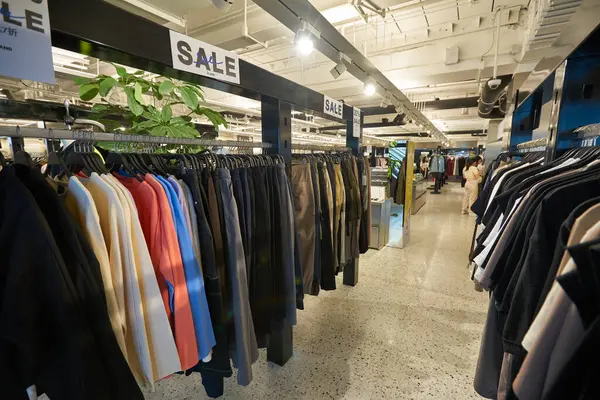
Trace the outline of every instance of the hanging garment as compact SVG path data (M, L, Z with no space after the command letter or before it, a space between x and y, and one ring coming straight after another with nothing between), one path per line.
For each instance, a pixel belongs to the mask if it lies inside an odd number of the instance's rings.
M586 335L580 318L582 310L590 316L586 319L590 324L598 315L583 289L572 292L577 300L557 302L558 298L566 298L557 289L559 284L576 286L572 276L561 272L560 265L568 251L572 258L567 264L570 272L580 265L584 270L590 263L589 250L592 246L586 244L566 246L566 235L572 236L574 232L570 228L576 219L597 207L600 196L600 168L595 158L596 150L569 153L577 157L567 156L542 166L540 154L529 154L521 161L502 168L495 161L488 172L480 198L472 208L479 216L478 221L486 225L480 231L471 259L476 267L475 277L484 288L491 289L494 311L488 313L487 326L496 321L497 325L494 329L485 331L483 342L491 344L485 348L497 348L501 344L502 354L501 362L498 352L481 351L476 376L476 388L480 394L502 398L537 399L549 397L550 390L572 356L573 344ZM493 394L493 384L481 385L484 376L497 376L497 392ZM598 239L599 226L594 230L588 229L587 241ZM581 231L576 237L582 241ZM580 391L586 393L587 387ZM593 278L583 281L591 282Z
M112 283L112 275L107 248L103 237L98 214L95 203L92 196L82 183L75 176L69 179L68 189L65 195L65 204L73 217L82 229L98 261L102 277L103 288L107 304L107 309L114 335L123 354L126 355L127 353L123 328L125 324L124 320L125 316L121 315L117 302L115 289Z
M169 202L174 220L180 252L181 254L192 315L199 354L199 358L209 362L212 352L212 348L216 343L209 314L204 283L200 268L194 254L190 236L187 230L184 214L179 202L175 188L177 184L175 179L168 180L158 175L157 179L165 191Z
M320 199L321 219L320 224L322 231L320 242L321 257L322 265L320 287L325 290L332 290L336 289L335 274L335 261L333 255L333 243L332 224L333 204L331 187L327 173L326 166L322 163L317 163L318 172L318 176L320 187Z
M125 336L127 348L127 359L134 375L141 385L151 385L154 377L146 327L144 323L142 296L139 284L131 241L131 234L130 230L131 218L129 208L124 205L125 201L121 195L96 173L92 173L88 181L84 181L84 185L92 195L97 206L104 238L109 250L110 261L113 271L113 284L117 291L117 300L121 314L126 316Z
M229 356L229 345L224 302L222 290L222 285L226 277L220 274L218 269L215 251L213 234L210 228L208 198L200 181L200 177L196 170L189 169L185 172L184 181L190 188L193 200L193 206L196 211L196 220L191 223L196 223L200 242L200 250L207 300L216 342L213 348L212 359L208 362L199 362L193 370L201 373L203 385L209 397L220 397L223 393L223 378L231 377L232 371Z
M296 220L298 225L299 247L303 277L303 286L306 294L312 294L313 282L315 271L316 231L315 222L315 217L316 213L314 200L314 193L312 183L310 164L292 164L292 171L291 180L293 192Z
M113 333L106 308L100 267L82 233L76 227L66 210L50 187L44 188L43 178L25 170L19 173L42 201L37 203L32 194L16 176L15 167L4 167L0 173L0 197L4 237L0 241L5 262L0 270L0 293L3 300L0 309L3 331L0 337L0 372L5 383L3 393L6 398L23 398L28 387L35 384L39 393L46 393L50 398L71 399L143 399L142 395L133 378ZM58 206L59 213L52 217L53 222L47 221L38 204ZM51 228L65 236L56 239L68 241L68 246L60 249Z
M130 227L131 243L136 268L137 280L142 298L143 316L148 336L148 344L151 358L153 375L151 383L170 375L181 370L181 364L169 322L164 308L155 306L154 300L161 297L150 255L146 244L133 198L127 189L118 182L116 178L111 175L102 175L102 178L118 192L122 194L123 206L128 208L130 219Z
M231 177L228 170L221 168L215 171L219 184L219 191L222 199L225 231L225 235L228 251L226 255L227 269L230 282L232 297L232 303L235 331L235 351L233 357L234 364L238 369L238 384L246 386L252 381L252 372L251 365L258 359L258 350L250 306L244 250L242 244L236 205L233 195Z
M150 174L146 174L142 184L134 178L121 177L122 181L134 196L142 222L146 221L146 236L158 283L161 288L161 294L174 335L181 362L182 369L189 369L198 363L199 354L186 279L175 226L168 197L162 185Z

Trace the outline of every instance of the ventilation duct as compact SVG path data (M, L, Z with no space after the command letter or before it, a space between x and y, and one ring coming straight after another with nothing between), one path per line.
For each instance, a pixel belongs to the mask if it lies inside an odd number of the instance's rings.
M225 12L229 10L229 9L233 4L234 0L212 0L212 2L216 7Z
M489 119L504 118L506 111L506 94L505 90L511 81L512 79L512 75L505 75L497 78L488 80L484 85L478 103L478 115L482 118Z

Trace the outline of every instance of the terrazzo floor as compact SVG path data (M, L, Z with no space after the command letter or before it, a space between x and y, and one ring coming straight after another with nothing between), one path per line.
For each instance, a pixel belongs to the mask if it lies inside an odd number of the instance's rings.
M257 363L253 365L254 381L247 387L238 386L234 377L225 382L224 399L477 399L472 383L487 306L487 295L474 290L466 268L474 217L461 214L462 189L458 183L444 186L442 195L428 195L427 204L412 219L410 244L403 249L385 247L379 251L371 250L360 258L359 284L354 287L343 286L339 276L337 290L305 298L305 310L298 313L298 324L294 330L294 355L284 367L268 363L263 349ZM156 384L156 392L145 395L147 400L186 400L206 398L199 374L188 377L177 376Z

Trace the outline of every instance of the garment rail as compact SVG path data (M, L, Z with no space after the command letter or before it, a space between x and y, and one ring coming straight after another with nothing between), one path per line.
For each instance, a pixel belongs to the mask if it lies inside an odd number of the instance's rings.
M306 151L313 152L349 152L352 150L348 147L334 146L321 145L301 144L292 144L292 152Z
M518 144L517 143L516 149L517 147L518 152L524 153L525 152L533 152L542 151L546 149L547 145L547 139L545 138L539 138L541 139L537 139L522 143Z
M0 357L0 370L15 374L8 377L7 398L21 398L33 383L50 398L143 400L139 385L151 390L156 382L180 371L200 373L208 396L217 397L223 394L223 379L232 376L230 357L234 357L238 383L247 386L252 380L252 366L258 359L258 348L267 348L267 360L283 365L292 356L292 326L296 324L296 310L303 308L303 289L292 193L283 158L278 155L216 154L206 149L197 153L165 154L111 152L94 146L94 142L105 142L271 148L268 143L171 138L61 130L1 127L0 137L74 140L73 144L50 151L43 175L41 166L24 158L25 151L16 152L12 164L4 162L0 173L1 231L10 235L0 238L5 259L0 272L12 284L0 289L0 298L18 301L28 321L8 313L15 303L0 301L0 312L5 316L7 336L18 340L0 340L0 348L6 349L6 357ZM15 366L15 357L22 361L25 369ZM53 361L37 355L40 350Z
M472 209L477 215L478 228L475 247L469 256L474 270L474 279L480 288L490 292L488 315L484 329L474 382L475 390L485 398L516 398L524 400L578 398L599 399L598 382L600 371L597 367L597 351L600 323L600 290L598 272L600 244L600 146L585 146L569 148L554 161L545 161L542 154L533 152L524 155L519 159L499 164L488 172L489 177Z
M4 126L0 128L0 137L7 137L11 138L11 146L14 154L23 148L17 148L17 143L18 139L31 138L54 140L81 140L93 142L124 142L133 143L156 144L187 145L235 147L271 149L275 146L270 143L205 139L185 138L176 138L145 135L131 135L119 133L110 133L96 132L81 130L60 130L20 127L21 126L13 127Z

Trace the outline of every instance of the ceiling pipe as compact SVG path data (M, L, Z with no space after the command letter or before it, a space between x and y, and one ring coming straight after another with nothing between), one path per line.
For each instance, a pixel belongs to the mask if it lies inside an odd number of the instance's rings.
M266 49L268 48L268 43L264 43L258 40L249 34L248 23L248 17L247 19L248 11L248 0L244 0L244 18L243 31L243 35L244 37L249 39L260 45Z
M503 96L504 90L510 83L512 79L512 75L505 75L495 79L489 79L483 86L478 103L478 114L480 118L490 119L499 118L503 118L505 114L501 108L495 108L496 104ZM498 110L498 112L494 112L494 110ZM506 96L504 96L505 100Z

